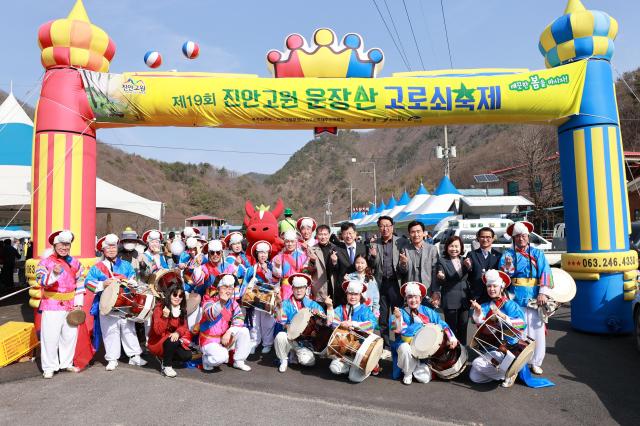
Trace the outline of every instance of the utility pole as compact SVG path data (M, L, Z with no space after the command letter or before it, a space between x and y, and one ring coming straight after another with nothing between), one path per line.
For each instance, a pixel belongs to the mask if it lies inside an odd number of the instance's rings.
M326 207L325 216L328 220L327 222L331 228L332 224L332 215L331 208L332 204L331 200L330 195L327 197L327 201L325 205Z
M352 180L350 180L350 184L349 188L350 194L350 213L349 220L350 222L353 216L353 189Z
M457 155L456 145L449 147L448 142L448 130L446 124L444 127L444 147L438 144L436 148L436 157L439 159L444 159L445 166L444 169L444 175L448 177L450 176L450 158L455 158Z

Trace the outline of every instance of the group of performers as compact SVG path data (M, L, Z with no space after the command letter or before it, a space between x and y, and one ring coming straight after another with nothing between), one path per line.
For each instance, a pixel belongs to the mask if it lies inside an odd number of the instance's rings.
M466 338L458 339L452 329L430 305L428 284L415 281L404 282L400 288L402 306L392 307L385 318L372 303L371 294L379 295L376 280L365 279L365 270L374 265L365 255L358 256L359 267L344 276L340 305L334 307L331 296L314 294L315 257L312 247L318 243L312 236L317 224L310 217L297 220L297 230L289 229L283 232L284 248L275 254L269 241L258 241L243 250L243 234L235 231L222 240L201 239L197 228L186 228L181 235L184 249L174 270L163 254L163 234L156 230L147 230L139 240L136 235L125 236L145 246L145 252L135 257L136 268L117 248L131 249L130 241L111 233L99 239L95 247L102 257L83 278L82 265L68 254L75 237L68 229L55 232L48 237L54 252L40 261L35 277L43 289L41 332L43 378L51 378L57 370L80 371L72 364L78 329L68 324L67 315L81 309L86 289L95 294L91 313L95 315L94 332L105 346L106 371L116 370L123 347L131 365L144 366L143 348L159 359L163 376L176 377L175 367L193 359L195 353L201 354L202 369L208 371L226 364L243 371L252 370L245 360L261 346L262 355L275 350L279 372L285 373L291 363L312 367L320 355L332 358L329 368L335 375L347 375L352 382L360 382L380 371L377 359L366 368L357 359L340 356L340 351L316 340L338 328L358 339L360 345L374 341L382 328L389 331L389 346L382 357L392 356L394 369L404 384L427 383L432 379L431 355L423 357L414 349L416 337L426 326L436 326L442 333L442 352L460 351ZM526 334L537 342L531 365L532 372L540 374L545 351L544 324L530 299L544 303L551 280L549 268L542 253L528 244L528 235L534 226L527 222L518 222L508 230L514 241L514 247L504 251L497 269L483 270L482 278L489 297L485 302L471 301L472 319L481 327L491 319L518 331L473 361L470 368L470 380L480 383L496 380L508 388L515 381L515 374L506 375L506 370L496 367L509 356L502 347L515 347ZM155 281L154 305L144 323L145 340L137 338L135 322L125 316L102 311L100 301L107 287L116 286L126 293L140 288L141 282L151 283L169 270L174 275L160 287ZM324 327L300 338L291 334L292 325L303 311ZM273 295L271 301L255 305L245 303L243 298L248 293ZM337 346L350 339L332 335Z

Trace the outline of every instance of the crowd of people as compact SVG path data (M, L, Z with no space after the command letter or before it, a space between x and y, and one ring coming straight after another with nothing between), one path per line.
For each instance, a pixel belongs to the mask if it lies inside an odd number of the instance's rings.
M232 232L223 239L205 240L196 228L187 227L178 235L165 236L157 230L148 230L140 237L129 228L119 237L111 233L99 239L95 247L102 257L85 275L79 262L68 254L75 237L69 230L59 230L48 237L54 253L41 260L35 277L43 289L41 337L43 377L50 378L59 370L79 371L73 361L78 329L66 321L67 315L82 308L85 291L93 292L94 340L104 344L107 371L117 370L122 347L131 365L145 366L145 350L159 359L163 376L176 377L175 367L200 357L202 370L211 370L227 364L242 371L252 370L246 359L258 349L265 355L274 351L282 374L293 362L311 368L319 355L332 358L329 369L336 375L347 375L351 381L360 382L382 370L371 349L379 347L383 357L392 357L393 375L409 386L414 379L425 384L432 379L434 368L416 347L419 334L434 327L441 332L442 351L459 353L468 343L468 318L481 327L491 321L504 324L517 332L499 344L513 349L527 337L537 342L529 370L541 375L545 351L545 325L537 308L547 302L548 289L553 285L549 266L542 252L530 246L528 238L534 226L526 221L513 223L506 232L513 238L513 246L500 253L491 247L496 233L488 227L477 230L478 248L465 254L463 241L455 235L444 242L442 253L426 239L425 225L416 221L407 224L407 238L397 237L392 217L382 216L377 221L380 236L361 242L354 223L344 222L336 239L329 228L306 216L293 222L280 234L284 244L280 250L268 241L247 242L241 232ZM496 346L472 362L469 371L472 382L500 381L505 388L513 384L517 373L502 367L512 353ZM148 285L154 296L139 304L146 314L137 316L137 322L106 303L128 293L135 294ZM136 324L143 324L144 338L136 334ZM358 349L370 345L366 354ZM355 358L343 354L357 351ZM144 253L135 249L144 246Z

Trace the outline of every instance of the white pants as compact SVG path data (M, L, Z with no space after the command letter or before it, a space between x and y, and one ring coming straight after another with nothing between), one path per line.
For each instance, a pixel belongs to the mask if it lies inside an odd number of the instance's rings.
M545 325L539 315L538 310L526 307L528 308L524 308L525 318L527 326L527 335L536 341L536 345L533 357L530 363L535 366L541 367L546 353L546 346Z
M315 355L310 349L299 346L296 342L289 340L286 332L282 331L275 336L274 344L276 355L280 361L288 360L289 352L293 350L298 362L304 366L311 366L315 365Z
M404 375L413 374L417 381L424 383L429 383L432 377L431 372L428 366L412 355L410 345L405 342L400 345L397 350L397 366L403 371Z
M349 373L349 380L353 382L359 383L365 380L369 376L360 368L356 367L338 359L334 359L330 364L329 368L332 373L337 375L341 375Z
M229 360L229 350L235 349L234 357L234 361L245 361L249 354L251 347L250 337L248 328L243 327L230 327L231 333L235 338L234 344L229 349L219 343L214 342L204 345L201 349L203 355L202 359L204 368L208 369L227 363Z
M78 332L77 327L69 326L66 320L68 313L67 311L50 311L46 310L42 312L41 321L40 341L41 347L41 362L43 372L55 371L72 367Z
M261 310L253 309L252 322L253 326L250 332L251 336L251 340L253 347L257 347L261 342L264 347L269 346L273 346L274 338L275 319L269 314Z
M478 356L472 363L469 375L470 380L475 383L486 383L495 380L499 381L505 379L505 372L498 369L492 363L481 356ZM494 358L498 361L502 360L504 356L503 354L497 351L490 351L488 355Z
M187 317L187 324L190 331L193 331L195 325L200 323L201 318L202 314L202 310L201 306L198 306L196 310L189 315ZM185 295L186 297L186 292Z
M136 355L140 355L142 352L135 330L135 326L134 322L121 318L109 315L101 315L99 317L102 335L105 348L105 360L110 361L117 361L121 355L121 344L124 349L125 353L128 357L132 357Z

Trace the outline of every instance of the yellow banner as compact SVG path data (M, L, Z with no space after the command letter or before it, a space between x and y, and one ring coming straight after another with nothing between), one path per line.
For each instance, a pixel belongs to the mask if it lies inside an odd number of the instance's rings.
M81 70L90 104L97 120L96 127L139 126L202 126L240 128L286 129L308 129L318 127L366 128L417 126L440 124L531 122L553 121L578 113L586 74L586 60L551 69L502 75L490 69L485 75L478 70L466 75L439 76L429 73L407 76L363 79L357 78L259 78L255 76L226 74L164 72L106 74Z

